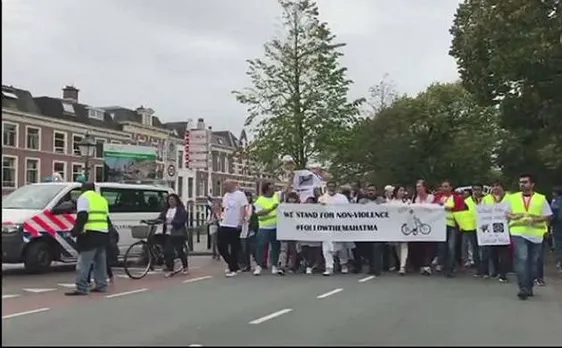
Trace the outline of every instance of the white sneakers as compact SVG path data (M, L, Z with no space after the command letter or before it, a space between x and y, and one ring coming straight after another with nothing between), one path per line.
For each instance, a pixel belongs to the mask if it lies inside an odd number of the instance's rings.
M262 270L262 267L258 265L254 270L253 275L257 276L261 274Z
M313 274L313 270L312 267L306 267L306 271L305 271L307 275L309 275Z
M324 276L331 276L333 273L333 268L326 268L326 269L323 273Z

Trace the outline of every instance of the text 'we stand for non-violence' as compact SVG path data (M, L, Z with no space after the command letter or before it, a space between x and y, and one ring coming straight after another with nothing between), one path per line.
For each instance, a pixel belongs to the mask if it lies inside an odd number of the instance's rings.
M389 214L387 211L381 212L375 212L371 211L363 212L301 212L303 211L290 212L284 211L283 214L286 218L316 218L320 219L325 218L343 218L341 219L349 218L389 218Z

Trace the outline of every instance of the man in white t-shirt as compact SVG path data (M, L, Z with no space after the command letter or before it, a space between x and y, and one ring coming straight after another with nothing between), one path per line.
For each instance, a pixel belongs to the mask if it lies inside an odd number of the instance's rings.
M348 249L352 249L355 247L354 243L326 241L322 243L322 249L325 262L325 271L322 275L328 276L333 274L334 270L334 257L336 254L339 258L341 266L341 272L345 274L349 272L348 265L349 258ZM325 194L319 198L318 202L322 204L350 204L346 196L335 191L337 187L335 182L328 182L326 186L327 190L326 194Z
M238 189L236 181L226 180L224 183L225 194L222 200L222 218L219 227L217 238L217 246L220 254L228 265L226 276L231 277L236 276L239 269L239 251L241 247L240 242L240 236L246 215L245 213L248 202L246 195Z

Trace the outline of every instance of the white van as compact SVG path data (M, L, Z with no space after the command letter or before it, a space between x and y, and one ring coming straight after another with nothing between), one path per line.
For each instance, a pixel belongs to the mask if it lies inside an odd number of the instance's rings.
M75 221L75 214L55 214L51 210L64 202L71 201L75 202L81 194L81 184L74 182L51 182L27 185L20 188L2 199L2 263L24 263L26 270L30 272L42 272L48 270L53 260L71 263L76 262L78 255L75 238L71 237L70 231ZM170 188L148 185L138 185L115 183L96 183L96 190L108 200L111 219L120 236L119 247L121 257L131 244L135 242L131 235L131 227L140 225L140 220L157 218L164 207L167 195L174 192Z

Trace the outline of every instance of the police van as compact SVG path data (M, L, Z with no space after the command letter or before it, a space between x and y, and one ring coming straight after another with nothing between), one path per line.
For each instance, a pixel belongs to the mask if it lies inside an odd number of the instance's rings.
M75 223L76 215L75 209L61 209L62 206L75 207L77 199L81 194L81 184L74 182L48 182L28 185L21 187L2 199L2 263L24 263L26 271L35 273L47 271L53 261L72 263L77 261L76 239L71 236L70 231ZM139 225L141 220L157 218L164 208L167 195L174 192L168 187L150 185L139 185L116 183L96 183L96 190L108 200L110 217L120 236L119 247L121 256L134 241L131 234L131 227Z

